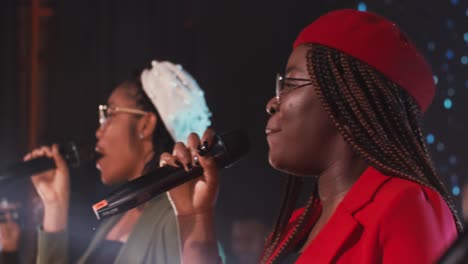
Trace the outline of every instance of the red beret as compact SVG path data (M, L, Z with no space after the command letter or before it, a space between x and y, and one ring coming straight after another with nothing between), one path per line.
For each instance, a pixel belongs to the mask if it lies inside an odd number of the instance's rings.
M305 43L315 43L333 48L360 60L373 67L408 92L416 101L424 113L432 102L435 92L435 85L432 72L428 64L416 48L395 24L380 16L369 12L363 12L351 9L345 9L331 12L320 17L301 32L294 43L294 48Z

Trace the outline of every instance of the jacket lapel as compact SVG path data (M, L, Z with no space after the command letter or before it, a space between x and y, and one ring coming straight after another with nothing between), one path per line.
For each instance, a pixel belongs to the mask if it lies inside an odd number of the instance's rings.
M372 167L369 167L359 178L353 185L328 222L299 258L296 263L331 263L336 262L336 258L340 256L341 252L346 249L346 243L353 243L352 239L359 239L359 234L363 231L361 224L354 218L354 214L363 208L371 202L376 192L390 177L386 176L382 174Z
M113 216L112 217L104 221L99 227L96 232L96 233L93 238L85 252L80 258L77 263L86 263L87 260L93 251L97 249L99 245L105 238L114 225L118 222L123 215L123 214L119 215Z
M296 263L311 263L311 259L315 263L332 263L334 258L336 257L340 250L352 235L355 232L359 232L360 228L359 224L352 216L352 215L342 210L337 210L333 216L317 236L299 258Z
M164 203L167 198L166 194L162 194L149 201L147 207L143 210L142 214L134 226L127 240L116 259L114 263L146 263L147 253L152 243L153 235L155 226L162 214L160 211ZM145 255L141 253L145 251Z

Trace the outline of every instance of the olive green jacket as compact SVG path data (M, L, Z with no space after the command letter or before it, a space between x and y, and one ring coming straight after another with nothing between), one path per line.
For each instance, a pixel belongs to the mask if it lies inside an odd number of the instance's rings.
M114 263L118 264L139 263L176 264L180 263L180 254L179 237L176 218L166 194L163 194L152 199L142 213L129 236L127 242L123 244L118 254ZM68 263L68 236L67 232L48 233L39 230L38 241L38 249L37 264L63 264ZM86 263L87 259L122 216L122 214L107 219L100 227L86 250L77 263Z

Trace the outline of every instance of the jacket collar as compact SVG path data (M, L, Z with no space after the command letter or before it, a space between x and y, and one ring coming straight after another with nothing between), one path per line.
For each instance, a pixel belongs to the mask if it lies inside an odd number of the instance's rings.
M362 228L358 221L354 218L354 214L370 203L380 187L391 178L384 175L372 167L368 167L353 185L337 208L333 215L317 236L299 258L296 263L310 263L310 259L315 259L317 263L332 263L335 257L339 255L341 249L350 236L356 232L360 232Z

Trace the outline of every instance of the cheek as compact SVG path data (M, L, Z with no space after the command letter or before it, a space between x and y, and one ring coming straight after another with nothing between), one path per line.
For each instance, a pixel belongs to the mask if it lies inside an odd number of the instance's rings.
M110 151L109 152L113 153L117 156L123 157L132 155L138 142L136 130L135 125L130 122L124 122L130 120L117 120L121 122L116 122L110 125L107 130L102 139L105 140L106 146Z
M116 124L115 126L109 126L102 139L106 149L106 166L103 166L101 170L101 177L104 184L113 184L125 181L131 174L136 163L135 159L137 158L136 154L134 138L132 138L132 133L128 128L120 127Z
M126 156L127 156L130 150L132 145L130 132L128 129L124 129L125 127L116 126L109 127L109 128L103 138L103 142L105 139L106 147L106 151L111 155L117 159L120 160Z
M304 123L299 119L299 115L302 111L302 107L295 102L285 101L281 106L281 109L277 116L281 129L277 134L269 135L268 141L270 146L269 159L270 164L275 168L289 173L296 168L298 163L303 155L304 143L304 134L308 134L304 127Z
M285 102L280 111L281 131L274 147L271 145L270 162L277 169L290 173L298 175L308 175L320 172L325 154L332 144L333 138L335 137L336 131L332 125L326 113L317 100L300 100Z
M107 185L111 185L120 183L125 182L127 171L127 165L116 157L114 156L110 156L107 160L106 166L101 167L101 179L103 183ZM117 162L115 161L118 160Z

